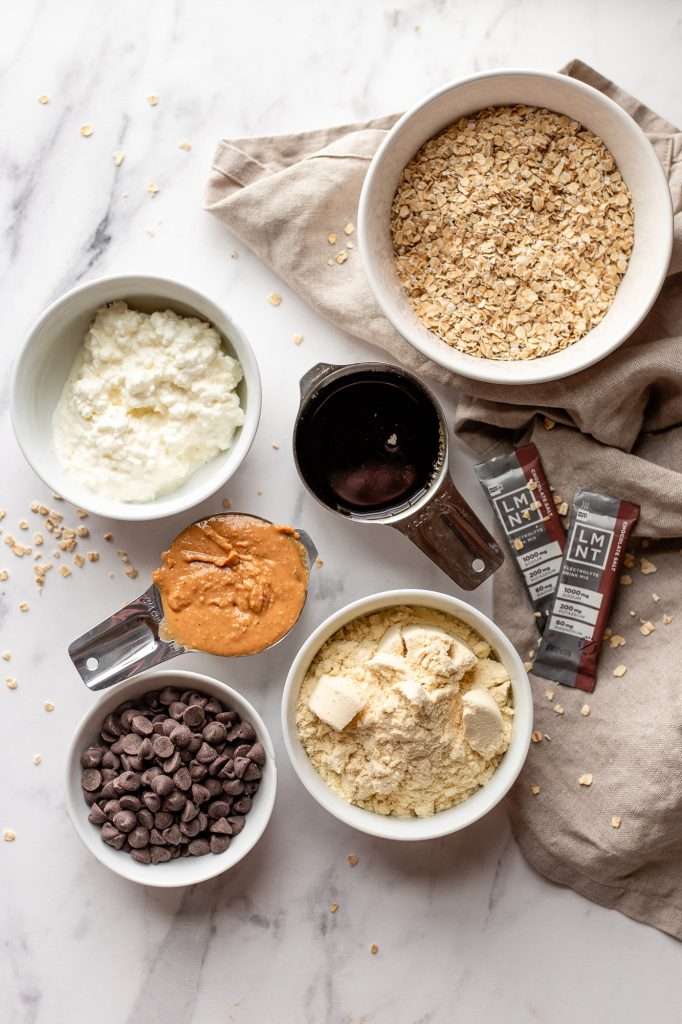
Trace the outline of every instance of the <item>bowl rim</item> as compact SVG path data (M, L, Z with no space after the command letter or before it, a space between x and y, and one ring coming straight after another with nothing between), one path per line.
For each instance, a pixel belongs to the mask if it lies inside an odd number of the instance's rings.
M353 601L328 616L310 635L300 648L289 670L282 695L281 722L285 748L294 771L309 794L329 813L348 826L375 837L400 841L422 841L439 838L464 829L491 811L506 795L522 770L530 745L534 711L531 686L520 656L507 636L487 615L469 603L446 593L417 588L402 588L370 594ZM516 710L511 744L491 779L471 797L459 804L426 818L411 818L381 815L349 803L333 791L317 773L308 758L295 727L289 720L306 671L326 640L350 621L387 607L410 604L426 606L472 622L474 626L514 670L510 674ZM465 804L487 790L490 796L466 816L460 813ZM461 811L458 816L466 819L453 825L444 818L453 811ZM498 778L495 795L489 787ZM415 823L423 834L416 834ZM426 829L425 821L433 825Z
M210 497L228 482L247 457L256 436L262 412L262 380L256 354L247 336L221 303L193 285L174 278L131 271L124 273L100 276L78 284L55 298L34 320L25 334L14 360L10 384L10 417L17 444L33 472L54 492L58 493L67 501L93 514L116 521L131 522L146 522L160 520L187 511ZM113 502L110 498L96 494L74 480L74 488L84 493L70 499L69 488L51 476L51 470L38 472L32 453L34 446L22 429L21 400L19 396L19 382L29 351L47 321L59 308L68 306L76 297L102 286L129 284L137 290L148 292L150 300L155 301L155 287L179 290L184 295L177 300L193 307L195 299L217 309L233 333L225 338L225 332L213 323L222 338L231 344L240 363L248 389L248 399L244 412L244 422L234 445L213 459L227 461L237 444L241 449L238 460L225 471L210 474L203 486L192 489L181 499L176 498L177 489L147 502ZM195 314L203 320L212 321L197 309ZM162 302L173 303L174 299L158 296ZM125 301L125 296L121 294L120 301ZM192 481L193 473L185 483ZM64 470L67 481L71 479Z
M674 235L672 195L664 170L645 134L634 119L610 97L587 83L562 73L522 67L503 67L475 73L449 82L433 90L403 113L386 135L372 158L362 186L358 208L358 242L363 265L375 300L393 328L419 353L451 373L476 381L517 387L544 383L569 377L586 369L605 358L623 344L639 326L651 309L665 280L671 259ZM622 337L601 344L598 352L582 356L573 367L552 369L551 360L567 351L575 351L576 343L560 352L530 360L495 360L469 356L448 345L432 332L433 348L422 340L410 326L394 313L391 302L385 294L375 266L377 261L370 237L370 209L374 204L372 193L381 173L384 157L407 122L418 116L424 107L443 95L480 80L497 77L528 77L549 79L592 98L625 126L632 139L649 161L654 176L658 178L661 200L667 198L666 238L653 254L653 260L659 263L656 285L635 316L630 319L630 325ZM521 366L527 371L517 379L505 376L505 368Z
M68 746L64 773L65 787L65 803L72 825L84 847L104 866L126 880L138 884L169 889L198 884L213 878L234 867L250 852L264 834L272 815L277 791L277 765L272 739L265 723L251 702L237 690L213 676L188 670L152 669L139 674L106 690L81 718L73 732ZM80 770L80 748L85 734L98 716L102 715L102 706L116 696L116 703L125 701L127 691L147 682L151 690L157 680L160 687L164 677L187 680L188 684L200 692L202 685L214 686L224 692L223 700L242 707L256 729L259 741L265 746L271 781L266 790L263 786L262 799L264 803L263 820L259 831L257 826L244 842L238 857L225 865L233 845L221 854L195 858L190 862L197 867L197 877L187 881L177 881L166 878L158 870L166 865L140 865L150 877L142 879L131 876L129 861L135 864L127 854L110 859L109 854L123 853L107 846L93 832L92 843L86 833L87 817L87 805L81 800L77 807L77 795L81 796L75 772ZM241 834L247 837L247 826Z

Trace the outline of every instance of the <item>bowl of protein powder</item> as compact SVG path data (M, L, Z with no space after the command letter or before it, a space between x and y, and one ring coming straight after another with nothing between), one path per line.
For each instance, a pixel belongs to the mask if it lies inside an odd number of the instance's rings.
M222 307L192 287L164 278L128 275L98 279L68 292L49 307L28 334L15 369L11 413L17 440L30 465L51 489L75 505L111 519L152 520L184 512L216 492L232 476L248 452L257 429L261 406L261 385L257 361L248 340Z

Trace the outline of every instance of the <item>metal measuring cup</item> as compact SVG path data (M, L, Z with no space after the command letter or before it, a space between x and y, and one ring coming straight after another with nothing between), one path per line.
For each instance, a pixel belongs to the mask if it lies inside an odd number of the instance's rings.
M104 689L148 669L185 653L205 653L181 645L169 638L164 638L162 626L164 617L161 595L154 583L144 593L86 632L70 644L68 653L82 680L89 689L96 691ZM306 553L309 585L310 571L318 553L315 544L306 532L296 528L298 538ZM224 512L196 520L195 523L236 515L258 520L270 524L270 520L250 513ZM268 650L281 642L295 626L300 614L286 633L263 650ZM235 657L244 657L252 655L235 655Z
M443 412L435 397L414 374L391 364L369 362L344 365L318 363L300 379L300 403L293 434L294 457L301 480L311 494L326 508L354 522L389 525L405 535L463 589L474 590L504 562L504 556L494 539L457 490L448 469L448 434ZM319 401L327 390L346 378L374 372L409 381L427 399L437 415L440 434L438 456L427 486L408 507L387 508L367 513L336 508L322 498L306 475L299 457L307 416L313 403Z

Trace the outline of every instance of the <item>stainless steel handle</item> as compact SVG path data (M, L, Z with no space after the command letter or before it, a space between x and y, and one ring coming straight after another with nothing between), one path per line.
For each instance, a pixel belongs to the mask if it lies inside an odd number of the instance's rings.
M464 590L474 590L504 562L504 555L491 535L459 493L450 477L447 473L445 478L431 499L414 514L390 525L404 534Z
M69 646L68 653L83 682L93 691L104 689L147 669L184 653L187 649L171 640L165 640L160 637L159 630L163 617L161 597L153 584L147 591L108 618L86 632Z

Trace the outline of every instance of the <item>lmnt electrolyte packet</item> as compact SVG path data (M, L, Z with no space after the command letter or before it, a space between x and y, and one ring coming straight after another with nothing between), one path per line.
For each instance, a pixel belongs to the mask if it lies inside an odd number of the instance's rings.
M533 668L534 674L570 686L591 692L596 684L597 663L630 534L639 516L639 507L634 504L580 489L575 495L558 586L549 618Z
M501 524L522 575L541 630L544 629L558 583L562 552L565 544L565 532L557 511L538 451L534 444L527 444L508 454L496 457L475 467L478 478L486 491Z

